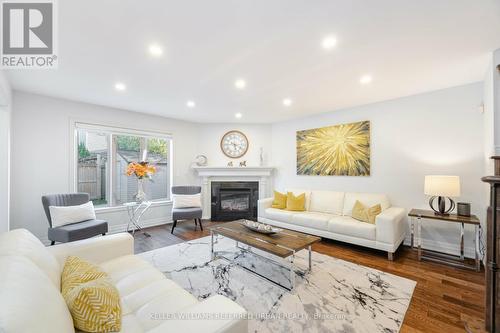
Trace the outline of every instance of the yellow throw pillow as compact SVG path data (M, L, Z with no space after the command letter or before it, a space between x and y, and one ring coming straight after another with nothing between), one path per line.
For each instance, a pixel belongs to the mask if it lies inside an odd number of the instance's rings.
M121 310L120 297L118 291L107 274L97 267L77 257L70 256L66 260L61 279L61 284L62 294L73 318L75 328L87 332L119 332L121 329Z
M101 270L98 266L92 264L78 257L74 256L69 256L66 260L62 273L61 278L61 292L63 295L67 293L71 289L81 284L103 277L107 277L107 274Z
M296 196L291 192L287 192L286 210L293 211L305 211L305 193L299 194L301 195Z
M351 216L355 219L364 222L375 224L375 220L376 216L380 214L382 210L381 209L381 205L379 204L375 205L371 207L367 208L360 202L356 200L354 207L353 207Z
M287 208L286 207L287 201L287 195L279 192L278 191L274 191L274 199L272 203L272 208L283 209Z

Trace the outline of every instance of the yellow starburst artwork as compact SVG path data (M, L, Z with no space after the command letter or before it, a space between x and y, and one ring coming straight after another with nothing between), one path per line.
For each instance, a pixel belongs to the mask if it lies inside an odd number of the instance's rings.
M353 176L370 176L370 121L359 122L306 130L298 131L296 135L297 147L297 175L313 175L330 176L334 175Z

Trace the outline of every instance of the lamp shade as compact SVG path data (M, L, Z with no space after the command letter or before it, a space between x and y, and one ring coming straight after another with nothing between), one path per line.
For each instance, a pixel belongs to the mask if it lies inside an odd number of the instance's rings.
M460 178L457 176L430 175L425 176L425 180L424 191L426 195L435 196L452 197L456 197L460 196Z

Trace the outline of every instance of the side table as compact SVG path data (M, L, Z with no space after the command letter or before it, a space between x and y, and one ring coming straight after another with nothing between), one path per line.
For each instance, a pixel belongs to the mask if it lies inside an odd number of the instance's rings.
M142 217L145 212L151 207L152 203L151 201L144 201L142 202L133 202L125 203L124 205L127 209L129 220L126 231L129 232L131 223L133 227L132 234L134 235L136 230L142 231L147 238L152 236L143 230L140 223Z
M479 219L475 215L467 216L461 216L456 214L442 215L436 215L432 210L412 209L408 215L411 220L411 247L414 248L415 224L415 219L417 223L417 245L418 261L425 259L458 267L473 269L480 272L479 245L479 238L481 227ZM458 256L432 251L422 249L421 230L422 219L429 219L441 223L458 223L460 226L460 255ZM475 251L475 261L474 265L465 264L464 258L464 234L465 224L469 224L474 225L475 231L475 237L474 241Z

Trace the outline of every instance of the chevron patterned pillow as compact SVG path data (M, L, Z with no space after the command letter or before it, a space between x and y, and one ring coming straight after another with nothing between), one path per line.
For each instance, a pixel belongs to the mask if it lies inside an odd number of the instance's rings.
M61 284L62 294L73 318L75 328L87 332L118 332L121 328L121 312L120 297L118 291L107 274L97 267L78 257L70 256L66 260L61 279Z
M74 256L68 256L65 263L61 276L61 291L63 295L68 293L73 288L87 282L103 277L109 276L104 272L97 266L90 263L78 257Z

